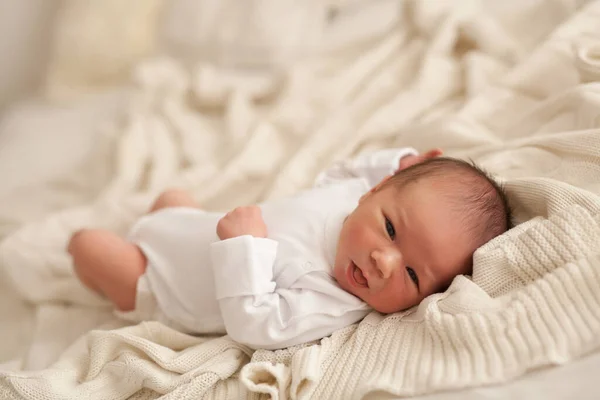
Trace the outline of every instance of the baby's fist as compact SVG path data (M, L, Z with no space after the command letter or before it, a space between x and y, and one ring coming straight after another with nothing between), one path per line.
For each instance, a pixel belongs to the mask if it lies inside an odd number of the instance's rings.
M267 237L267 228L262 217L260 208L257 206L246 206L236 208L228 213L222 218L219 221L217 225L217 234L221 240L225 240L231 238L244 235L251 235L255 237Z

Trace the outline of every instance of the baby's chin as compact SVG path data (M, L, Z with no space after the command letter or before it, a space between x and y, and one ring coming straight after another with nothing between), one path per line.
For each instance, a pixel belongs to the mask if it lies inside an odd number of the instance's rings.
M374 304L367 302L372 308L379 312L383 314L392 314L396 313L405 312L415 307L419 306L420 301L416 301L413 305L413 301L399 301L394 303Z
M382 314L391 314L407 310L399 307L375 305L363 299L368 305L376 311Z

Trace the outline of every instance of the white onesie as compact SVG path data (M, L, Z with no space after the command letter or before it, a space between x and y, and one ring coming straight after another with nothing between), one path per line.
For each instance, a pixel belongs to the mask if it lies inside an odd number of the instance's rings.
M356 207L361 196L382 179L397 169L401 157L416 153L412 148L384 150L337 164L318 177L316 187L288 198L266 202L260 205L269 238L257 238L247 235L220 241L216 233L216 225L223 214L182 207L163 209L143 217L131 229L129 239L141 248L148 260L146 272L139 280L135 311L120 315L131 320L156 319L188 333L226 333L233 339L254 348L277 349L325 337L337 330L361 320L371 309L360 299L340 288L333 277L333 268L339 234L344 220Z

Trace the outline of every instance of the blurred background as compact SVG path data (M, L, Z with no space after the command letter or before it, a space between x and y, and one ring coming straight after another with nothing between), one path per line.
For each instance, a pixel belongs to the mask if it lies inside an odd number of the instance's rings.
M203 60L230 67L269 68L280 66L361 39L367 40L389 30L398 19L401 9L397 0L293 1L237 0L172 0L91 1L53 0L5 0L0 5L0 47L5 55L0 66L0 105L4 108L10 103L34 93L46 98L63 99L127 81L134 64L151 55L168 54L192 62Z
M0 191L0 199L11 190L40 183L74 165L87 153L102 124L115 119L118 112L130 103L133 70L146 60L165 55L190 68L201 63L213 67L233 85L259 91L272 83L278 73L298 61L334 52L347 46L380 38L398 22L401 11L400 2L393 0L300 1L288 0L267 1L263 0L127 0L3 0L0 4L0 49L4 55L0 64L0 172L17 166L30 170L4 176ZM63 157L48 157L48 151L69 151ZM204 74L209 81L212 68L207 68Z

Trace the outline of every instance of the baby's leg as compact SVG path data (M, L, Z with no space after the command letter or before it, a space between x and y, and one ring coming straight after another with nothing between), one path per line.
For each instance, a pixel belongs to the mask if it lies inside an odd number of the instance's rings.
M136 290L138 279L144 273L146 266L146 258L138 247L115 234L109 231L97 229L90 229L77 231L70 239L68 251L72 255L76 274L85 286L106 296L122 311L128 311L133 310L135 306Z
M150 208L149 212L153 212L164 208L175 207L189 207L196 208L199 206L189 193L183 190L175 189L171 189L161 193Z

